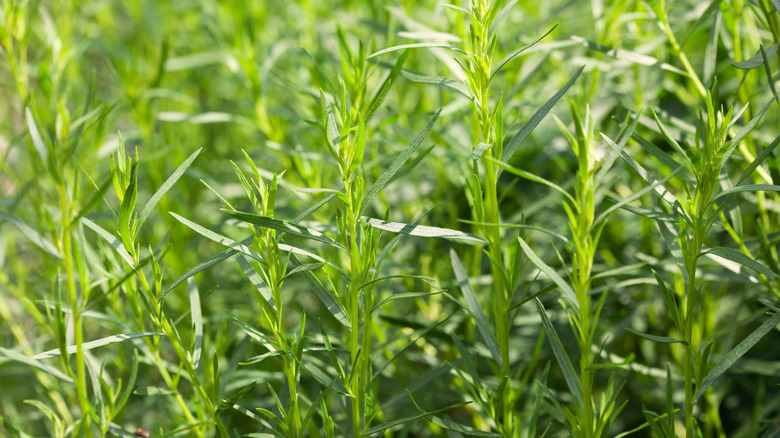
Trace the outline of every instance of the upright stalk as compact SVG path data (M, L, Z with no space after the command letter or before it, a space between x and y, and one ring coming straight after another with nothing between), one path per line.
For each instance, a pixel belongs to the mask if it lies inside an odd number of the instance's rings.
M82 431L87 434L90 429L90 418L91 407L87 391L87 382L83 346L83 333L81 315L81 308L82 304L79 298L76 283L76 275L73 257L72 232L70 225L71 210L70 205L70 198L63 180L60 180L57 184L62 221L61 236L61 243L62 255L65 266L68 295L72 311L74 338L76 349L76 384L80 409L82 414Z
M475 149L481 144L489 145L482 157L482 165L484 172L482 180L483 211L476 211L476 217L483 221L482 232L488 242L488 252L491 258L492 288L491 301L497 341L501 362L498 366L497 379L507 381L507 385L503 392L501 403L502 408L496 419L503 436L512 436L515 428L511 383L511 367L509 353L509 335L511 323L507 309L509 305L509 293L504 282L504 267L502 241L499 224L501 223L497 190L498 170L496 162L501 160L503 138L501 117L503 103L500 98L491 109L490 83L497 40L496 35L489 32L497 5L493 2L478 0L471 3L471 46L468 52L468 68L469 85L474 97L473 101L475 114L476 130L479 134L479 141L474 145ZM480 174L476 158L473 164L475 176Z

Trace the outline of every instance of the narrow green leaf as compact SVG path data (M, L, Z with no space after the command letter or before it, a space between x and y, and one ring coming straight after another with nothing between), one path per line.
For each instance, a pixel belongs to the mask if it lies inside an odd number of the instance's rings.
M330 293L316 275L311 271L304 271L308 281L317 296L326 307L331 314L343 325L348 328L351 328L348 316L333 294ZM300 263L300 262L295 255L292 256L296 263Z
M380 307L385 304L389 302L401 299L413 298L417 298L427 296L435 295L441 293L441 291L437 292L412 292L394 293L389 297L384 299L380 302L375 305L370 311L373 312Z
M407 161L419 146L430 131L441 113L441 108L434 115L422 132L409 144L393 162L389 168L382 174L366 193L360 206L358 213L363 212L376 195L387 186L392 178Z
M598 216L591 227L591 229L596 229L602 221L605 221L611 213L618 209L623 208L628 210L626 207L627 204L643 196L666 182L684 168L680 166L673 171L673 172L663 179L647 186L628 197L618 202L614 205L610 207ZM656 219L665 217L669 217L676 221L674 216L658 212L654 212L650 210L644 210L652 214L655 213ZM634 211L644 211L641 209L635 208ZM662 216L658 216L659 213Z
M228 247L252 258L263 263L262 257L255 251L248 247L243 243L238 242L207 229L175 213L170 212L171 215L194 231L209 239L222 245Z
M581 386L579 381L574 372L573 366L571 362L549 317L540 300L537 297L536 301L537 310L542 320L542 323L549 337L553 352L558 362L568 386L570 390L582 409L583 403Z
M366 57L366 59L370 59L386 53L402 50L416 48L443 48L448 49L467 55L467 52L460 48L446 43L429 42L425 43L416 43L400 45L395 46L383 49L373 53Z
M123 260L127 263L130 268L135 268L134 264L132 259L120 240L106 230L101 227L87 218L82 218L81 222L86 226L95 232L112 246Z
M203 148L199 148L188 157L168 178L149 200L142 210L138 218L138 223L137 227L140 228L159 201L184 173L188 169L191 164L197 157Z
M402 418L386 422L366 430L361 434L365 436L381 433L391 428L398 426L423 418L448 411L463 406L467 405L471 402L464 402L449 406L444 408L432 411L425 412L421 414Z
M238 254L237 261L244 273L256 289L267 303L274 313L277 311L273 300L273 296L271 290L262 278L247 260L247 259L240 254Z
M6 348L0 347L0 355L7 357L9 359L34 367L58 379L68 383L72 384L75 382L70 377L53 367L47 365L34 358L28 356ZM59 353L59 349L55 351Z
M671 344L672 343L680 343L684 345L689 345L686 341L670 337L664 336L660 336L639 332L630 328L626 328L626 332L627 331L637 336L654 342L661 343Z
M289 252L294 254L311 258L321 263L329 266L339 272L343 276L347 279L350 278L349 274L341 267L330 261L311 252L295 247L286 244L280 243L278 245L279 250L286 252Z
M756 184L748 184L750 185L745 185L734 187L719 193L711 199L713 201L728 196L735 193L744 192L765 191L780 192L780 185Z
M83 217L88 214L101 198L103 198L106 192L112 184L113 175L109 175L109 176L103 184L90 198L84 205L80 210L78 214L71 220L70 224L71 226L77 223Z
M681 246L673 234L674 227L672 223L668 222L657 222L658 229L661 233L668 250L669 250L682 274L686 285L688 284L689 278Z
M501 435L497 433L481 430L455 422L445 417L440 417L432 415L426 418L436 425L446 430L448 430L468 436L491 437L501 437Z
M501 368L502 364L501 356L497 345L496 336L489 324L486 316L468 280L468 277L456 252L450 248L450 257L455 276L459 286L463 294L470 314L475 320L478 329L490 352L496 364Z
M616 59L640 65L659 68L662 70L668 71L683 75L688 75L685 71L675 67L667 63L662 62L655 58L646 54L622 49L617 49L601 45L587 40L578 36L571 36L572 40L576 41L584 46L605 54Z
M727 259L765 275L771 278L780 278L777 274L772 271L759 262L747 256L741 252L735 249L726 247L717 247L706 250L701 254L713 254Z
M564 295L576 309L579 309L579 304L575 293L568 283L555 272L555 270L541 260L520 236L518 236L518 242L526 255L537 268L538 268L554 282L561 290Z
M166 389L153 386L142 386L134 389L132 393L135 395L144 396L165 396L178 394L176 392L169 389Z
M261 362L268 358L273 357L277 357L282 355L281 351L275 350L277 351L270 351L260 355L254 356L246 360L238 363L242 366L257 364Z
M753 69L764 65L764 58L760 50L754 56L746 60L737 62L738 61L732 61L731 64L735 67L740 69L747 70ZM766 56L769 57L773 56L778 50L778 44L773 44L765 50Z
M165 290L162 295L164 296L174 288L196 274L212 266L229 258L238 253L238 251L233 249L227 249L200 262L195 266L189 269L175 280ZM252 243L255 237L251 236L250 237L240 242L241 245L248 245Z
M536 44L547 36L554 31L557 26L557 24L546 33L540 37L528 44L514 51L508 55L498 63L491 74L488 82L492 81L493 77L508 63L513 59L521 54ZM506 6L516 3L517 0L514 0ZM491 24L491 28L493 27Z
M139 332L135 333L121 334L110 336L96 340L82 343L82 350L86 351L103 346L128 340L144 337L166 335L162 332ZM31 358L37 360L61 356L62 351L58 348L39 353ZM77 345L67 346L66 352L68 355L75 354L77 350Z
M23 222L20 218L8 212L0 211L0 218L12 224L27 238L33 243L50 255L58 259L61 259L58 250L51 241L47 240L46 238Z
M526 123L510 140L503 150L501 161L505 162L509 162L511 158L519 147L558 101L574 83L584 69L584 65L575 73L566 85L562 88L538 109Z
M400 75L413 82L433 85L451 90L459 93L471 100L472 98L471 92L468 87L464 83L460 81L438 76L425 75L407 70L403 70Z
M472 152L471 159L474 160L480 160L485 152L489 149L492 145L488 143L480 142L474 149Z
M498 27L514 5L519 1L517 0L511 0L497 13L495 17L492 21L488 29L488 36L491 36L495 34L498 28Z
M193 344L191 361L194 368L197 369L199 368L202 351L203 333L203 322L200 295L197 286L191 277L188 280L188 292L190 307L190 313L193 329Z
M689 217L675 196L661 184L657 184L657 181L654 177L608 137L602 134L602 138L606 141L608 145L618 152L623 160L639 174L642 179L649 184L654 186L656 191L661 197L665 201L679 214L689 223L691 222Z
M535 182L545 185L559 192L575 206L576 202L572 196L561 187L541 177L526 171L519 169L508 164L488 156L488 159L499 166L499 168L506 170L513 174L529 180Z
M317 231L286 221L257 215L253 214L223 209L225 213L234 218L255 225L265 228L269 228L301 237L321 242L343 250L347 250L343 245L331 238Z
M290 270L286 273L282 279L283 280L297 273L305 271L311 271L316 270L326 265L323 263L312 263L310 264L303 264L296 267Z
M768 147L761 151L751 164L742 172L740 178L736 184L736 186L740 186L743 182L751 176L756 168L773 152L780 143L780 136L778 136Z
M776 313L766 321L723 357L708 374L703 381L701 386L698 390L694 400L698 400L717 379L724 373L741 357L748 351L762 338L777 326L780 322L780 313Z
M33 144L41 159L45 166L48 162L48 147L42 138L34 117L29 108L25 108L25 117L27 122L28 128Z
M366 123L370 120L376 111L380 106L386 97L390 89L401 71L404 64L408 58L410 51L404 51L395 62L391 71L378 90L372 99L367 110L364 118Z
M724 152L718 167L723 168L733 152L739 144L755 127L768 109L775 101L780 94L779 92L770 99L767 102L757 114L734 136L731 141L726 143L727 147L726 151Z
M363 216L362 219L372 227L378 229L386 231L414 236L430 238L441 238L469 244L488 244L489 242L477 236L456 230L420 225L415 225L397 222L390 222L378 219Z

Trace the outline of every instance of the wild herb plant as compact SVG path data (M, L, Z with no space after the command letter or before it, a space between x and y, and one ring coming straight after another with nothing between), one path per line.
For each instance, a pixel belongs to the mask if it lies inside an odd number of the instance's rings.
M678 299L669 291L660 276L655 274L679 338L639 334L653 341L671 344L682 343L684 353L682 361L685 400L684 413L686 437L702 433L694 414L695 404L721 374L748 348L760 340L780 319L776 314L725 355L715 367L710 366L710 356L717 335L711 332L713 324L706 324L706 314L698 311L699 306L708 309L717 309L716 296L702 291L705 285L696 282L699 260L703 255L712 254L771 277L778 275L739 251L726 247L705 248L710 231L724 209L728 208L728 198L739 192L762 190L776 190L776 186L750 185L731 187L716 193L720 185L721 173L739 144L750 132L774 101L770 100L755 117L732 138L727 137L736 120L732 109L725 113L718 106L716 86L714 92L707 94L707 107L706 120L701 120L695 136L695 143L680 145L669 133L659 118L655 116L660 132L682 159L678 168L687 170L688 174L682 178L683 192L680 200L662 185L656 190L673 214L659 217L658 227L682 274L684 287ZM677 436L672 419L675 413L671 400L673 389L671 371L667 368L668 391L667 422L660 421L657 414L645 412L649 424L656 434L666 436ZM656 185L656 180L622 150L621 155L650 185ZM723 433L716 404L707 410L709 424L719 433ZM674 164L675 160L657 150L658 157ZM751 163L750 168L760 165L760 159ZM607 139L618 152L619 147Z
M76 2L10 0L0 8L0 156L0 425L8 436L605 436L770 436L778 430L777 370L778 258L777 126L778 13L771 0L713 2L604 0L535 4L512 1L409 2L348 1L333 5L310 2ZM551 114L568 121L558 102L564 94L574 103L570 125L556 131ZM608 166L619 155L629 166ZM605 145L606 156L586 154Z

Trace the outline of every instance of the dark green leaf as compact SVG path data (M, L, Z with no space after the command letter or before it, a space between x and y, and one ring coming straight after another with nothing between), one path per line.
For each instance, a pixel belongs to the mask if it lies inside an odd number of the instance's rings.
M434 115L423 130L397 158L393 162L390 167L382 174L366 193L360 206L358 213L363 212L376 195L387 186L393 177L409 159L430 131L441 113L441 108Z
M741 357L748 351L762 338L777 326L780 322L780 313L776 313L766 321L723 357L708 374L703 381L701 386L698 390L694 400L698 400L717 379L724 373Z
M510 140L503 150L501 161L505 162L509 162L511 158L519 147L542 120L557 102L566 92L571 87L584 69L584 65L575 73L566 85L562 88L538 109L526 123Z

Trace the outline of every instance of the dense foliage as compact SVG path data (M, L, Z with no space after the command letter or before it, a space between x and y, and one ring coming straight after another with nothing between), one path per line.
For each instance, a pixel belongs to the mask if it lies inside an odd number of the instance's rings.
M314 436L547 436L768 437L780 435L780 253L780 169L779 148L780 3L775 0L593 0L533 2L474 0L444 4L433 1L132 1L5 0L0 7L0 330L0 429L9 436Z

